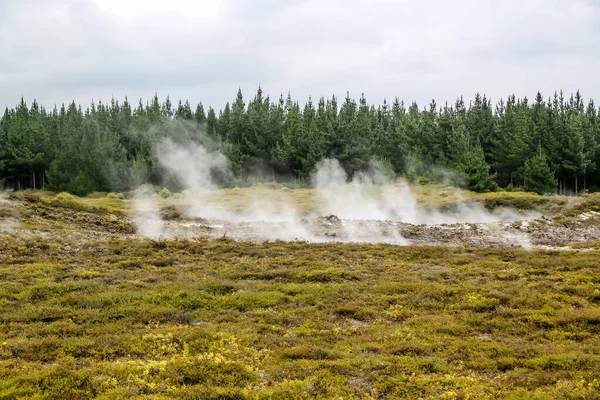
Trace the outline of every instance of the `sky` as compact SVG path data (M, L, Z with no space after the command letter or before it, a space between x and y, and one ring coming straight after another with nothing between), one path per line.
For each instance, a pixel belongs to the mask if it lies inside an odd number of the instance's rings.
M464 96L468 101L478 92L487 94L494 102L511 94L533 98L539 90L546 98L558 89L568 93L580 90L584 98L600 99L600 0L421 0L220 0L0 0L0 108L13 107L23 96L29 105L34 98L48 108L75 100L85 108L92 101L129 98L129 102L149 101L156 91L162 101L168 95L175 104L180 99L220 109L241 89L246 100L253 97L259 85L273 100L288 93L301 102L311 98L352 95L356 99L363 93L369 103L380 104L398 97L408 103L415 101L424 106L434 99L440 104Z

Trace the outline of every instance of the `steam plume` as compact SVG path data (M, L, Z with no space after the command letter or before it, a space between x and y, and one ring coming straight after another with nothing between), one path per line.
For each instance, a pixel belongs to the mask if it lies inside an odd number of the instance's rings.
M478 203L462 204L450 213L420 208L406 181L392 181L378 163L371 163L368 169L349 177L338 161L334 159L325 159L318 163L311 179L320 208L308 216L295 209L290 198L285 193L278 193L277 200L267 197L257 197L250 199L251 206L243 210L234 210L209 202L211 192L219 188L218 180L231 179L232 175L227 158L214 147L206 136L196 134L196 140L178 140L164 139L157 144L154 151L159 161L183 186L194 194L186 208L180 211L187 217L203 219L210 229L222 230L225 234L244 239L267 240L347 241L402 244L409 243L399 232L398 224L436 225L440 224L483 223L524 219L523 215L508 209L491 212ZM135 219L140 234L150 237L163 237L171 235L158 215L159 207L148 192L140 191L136 196L136 214ZM529 239L515 236L514 240L527 245ZM194 223L186 223L178 227L192 227Z

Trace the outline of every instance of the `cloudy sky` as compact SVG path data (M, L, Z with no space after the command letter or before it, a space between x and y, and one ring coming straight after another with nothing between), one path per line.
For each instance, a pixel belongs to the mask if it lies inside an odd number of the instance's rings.
M141 96L146 102L156 91L161 98L188 99L194 105L199 101L219 109L241 88L246 98L253 96L259 84L272 98L288 92L301 101L335 94L341 97L348 91L357 98L363 91L368 101L377 104L397 96L407 102L416 101L423 105L434 98L440 103L463 95L471 99L476 92L487 93L494 101L511 94L533 97L538 90L547 96L559 88L569 93L579 89L585 98L600 100L600 0L423 0L211 0L0 0L0 107L14 106L23 95L28 103L35 98L48 107L73 100L85 106L92 100L122 99L126 94L135 104Z

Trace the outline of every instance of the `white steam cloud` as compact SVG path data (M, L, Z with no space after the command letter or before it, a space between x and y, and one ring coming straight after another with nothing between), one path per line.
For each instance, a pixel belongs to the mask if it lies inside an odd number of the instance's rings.
M156 239L160 238L164 236L164 223L161 219L159 213L159 206L153 197L154 193L148 186L142 186L136 190L134 200L134 222L137 227L138 233L145 237Z
M186 205L179 210L187 219L182 222L166 222L161 220L159 201L150 191L140 190L136 193L135 222L141 235L152 238L207 234L213 237L228 236L240 239L261 240L296 240L320 242L331 241L406 244L411 243L400 234L402 224L425 225L504 222L518 220L526 218L513 210L507 209L490 212L479 203L462 203L450 212L420 208L406 181L391 181L377 163L372 163L368 170L356 174L350 178L336 159L325 159L319 162L311 178L320 208L309 215L295 209L292 201L284 192L278 193L277 199L257 196L249 199L250 207L238 210L216 204L208 199L215 189L219 189L219 180L232 177L228 159L217 150L211 150L205 135L201 140L185 140L178 142L168 139L162 141L153 149L160 162L192 195L185 200ZM530 247L527 237L506 238L525 247ZM243 196L250 196L249 191Z
M201 144L191 142L184 145L173 142L171 139L165 139L156 146L155 151L162 165L175 174L182 184L188 189L196 193L204 191L217 189L218 187L214 181L213 175L216 170L229 175L229 163L226 157L217 150L209 151L206 147Z
M511 209L499 209L491 212L479 203L461 204L451 212L444 212L419 208L416 199L405 181L393 182L383 174L379 165L372 163L369 171L356 174L349 184L347 174L336 159L324 159L317 166L317 170L313 177L313 184L316 188L320 199L326 204L321 213L328 214L336 214L340 219L361 220L387 220L413 224L436 225L440 224L505 222L523 219L524 216Z

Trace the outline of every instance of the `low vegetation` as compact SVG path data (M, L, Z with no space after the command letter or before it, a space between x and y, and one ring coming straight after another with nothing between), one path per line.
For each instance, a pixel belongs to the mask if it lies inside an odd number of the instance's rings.
M136 238L126 216L131 210L129 201L115 196L82 199L62 194L19 192L0 207L2 222L16 216L32 230L0 235L0 399L173 398L202 399L301 399L324 398L365 399L426 398L596 399L600 397L600 278L598 246L588 246L585 251L524 251L518 250L288 242L242 243L227 239L155 241ZM549 205L587 210L598 204L595 195L570 205L566 198L549 197ZM455 195L443 191L416 195L446 200ZM519 194L515 198L537 201L538 196ZM299 191L296 198L305 200L311 192ZM477 199L516 195L495 193ZM167 207L173 199L160 199Z
M37 238L2 237L0 245L3 260L0 290L0 398L157 398L429 398L596 398L600 387L600 306L598 252L534 252L349 244L249 243L228 241L136 241L80 242L64 239L49 243Z

